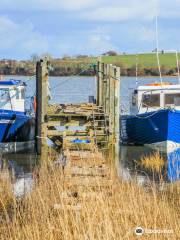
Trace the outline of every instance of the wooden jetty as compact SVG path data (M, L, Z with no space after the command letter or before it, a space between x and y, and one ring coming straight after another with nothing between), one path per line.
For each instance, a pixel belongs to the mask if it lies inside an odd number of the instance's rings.
M37 82L36 86L37 96L37 115L36 119L37 151L39 155L46 155L44 148L48 137L53 143L60 155L61 160L65 158L65 171L67 180L65 184L84 185L97 185L97 179L102 179L98 181L100 185L106 186L111 183L111 174L118 171L119 153L119 134L120 100L120 68L107 64L102 63L99 58L97 70L97 90L96 103L68 104L49 104L48 99L48 74L49 62L45 59L38 62L36 70ZM76 129L80 127L81 131ZM89 182L89 176L91 180Z

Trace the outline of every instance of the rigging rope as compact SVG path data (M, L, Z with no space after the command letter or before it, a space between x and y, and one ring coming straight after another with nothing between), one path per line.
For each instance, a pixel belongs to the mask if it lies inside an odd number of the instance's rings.
M138 86L138 54L136 54L136 86Z
M62 82L56 85L52 88L51 87L51 91L52 91L57 88L57 87L62 85L66 83L67 83L67 81L73 80L71 79L77 76L78 76L88 70L86 69L81 71L77 74L72 76L71 76Z

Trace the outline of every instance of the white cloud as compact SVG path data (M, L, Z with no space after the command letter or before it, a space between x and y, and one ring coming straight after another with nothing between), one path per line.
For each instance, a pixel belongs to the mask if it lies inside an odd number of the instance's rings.
M89 19L89 20L110 21L116 22L120 21L131 20L150 20L154 18L156 13L156 7L155 0L149 1L148 2L143 0L130 0L125 3L123 2L125 1L120 1L117 3L116 1L112 1L111 3L92 10L86 11L88 12L83 13L83 17Z
M2 52L5 54L9 54L9 52L15 53L14 52L21 54L28 55L32 54L32 50L38 53L42 53L47 51L48 47L48 43L45 37L39 33L34 30L32 24L24 22L25 23L18 24L9 19L8 17L4 16L0 16L0 43L1 54Z
M100 4L105 0L98 0L98 2L95 0L32 0L28 1L22 0L1 0L0 9L1 10L6 10L4 9L11 10L22 10L26 11L31 10L52 10L56 11L63 10L79 10L84 9L90 7L94 7Z
M169 17L175 17L179 18L180 16L179 12L180 6L180 0L173 0L173 2L168 0L125 0L127 1L121 0L66 0L5 0L1 0L0 9L2 11L17 10L21 10L25 12L32 11L30 10L37 11L71 11L78 12L77 17L82 17L89 20L108 21L119 21L137 19L147 20L151 19L155 17L157 10L160 16L168 18Z
M179 20L180 16L179 12L180 6L180 0L172 0L174 1L166 0L157 0L158 9L158 13L160 17L169 18L178 18Z
M109 0L26 0L1 0L0 9L0 22L0 53L4 56L8 55L15 56L29 56L33 53L39 53L50 52L54 55L73 54L83 53L90 54L97 54L112 49L122 51L130 51L130 49L136 49L138 44L140 50L146 47L153 48L155 45L155 23L154 19L156 15L157 9L160 20L164 18L171 19L175 18L179 19L180 0L173 0L173 2L165 0ZM176 46L178 46L179 33L176 22L172 34L172 30L168 25L168 33L167 27L160 23L159 25L160 37L160 45L170 48L175 48L168 45L174 44L174 36L176 36ZM41 11L45 11L48 17L44 25L48 22L47 32L42 23L38 25L38 20L41 16ZM61 21L60 28L61 26L63 34L54 27L58 25L58 21ZM23 12L23 17L17 17L18 10ZM53 11L59 11L52 20ZM26 14L28 19L31 19L32 23L26 21ZM30 15L36 11L35 18ZM10 18L13 11L13 20ZM66 20L63 16L67 14ZM24 19L21 23L19 19ZM53 29L56 32L53 34ZM73 23L71 28L71 21ZM36 18L38 14L39 18Z
M139 40L149 42L155 42L156 36L155 28L153 29L143 26L138 29Z
M0 54L0 58L5 58L9 57L18 56L18 58L28 58L34 53L40 54L48 52L55 56L61 56L66 53L71 55L72 54L79 54L83 53L88 54L99 54L107 50L113 49L117 49L113 44L109 33L109 29L102 27L98 27L92 30L88 29L84 29L82 33L70 38L66 36L54 35L44 35L39 32L35 30L34 26L28 22L24 22L18 23L13 21L6 16L0 16ZM83 33L83 37L81 36Z
M90 36L89 37L87 43L88 48L90 49L87 49L93 51L91 52L99 53L99 54L109 50L117 50L117 47L113 45L112 41L110 36L105 34L104 35L102 34L95 34Z

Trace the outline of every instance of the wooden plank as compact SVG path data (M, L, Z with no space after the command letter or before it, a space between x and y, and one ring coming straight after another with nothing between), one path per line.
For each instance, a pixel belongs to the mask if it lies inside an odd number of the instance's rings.
M81 131L77 132L68 132L67 131L66 136L73 136L77 137L82 136L88 136L87 132L85 131ZM48 130L47 133L48 136L63 136L64 132L65 131L52 130Z
M61 121L60 122L58 118L57 122L56 120L50 121L48 123L48 127L57 127L59 126L64 127L62 126L67 127L80 127L78 126L84 127L91 126L91 122L86 120L82 121L83 120L77 121L79 120L75 121L76 120L67 121L64 119Z
M104 176L110 174L110 170L106 165L104 166L98 166L98 165L93 167L83 166L85 167L80 166L76 166L65 169L66 171L65 170L66 175L68 173L74 175L74 174L77 175L88 175L97 176L95 175Z
M60 117L71 117L75 118L82 117L88 117L92 116L92 111L85 112L83 111L81 112L77 112L69 113L71 112L65 113L49 113L46 115L50 118L55 117L53 118ZM103 113L95 112L94 111L94 115L98 117L104 116L104 114Z
M69 186L78 186L95 187L105 187L109 186L109 187L113 185L113 180L106 179L99 177L87 177L89 178L83 177L72 177L74 178L69 177L71 178L66 178L65 181L64 185L68 187Z

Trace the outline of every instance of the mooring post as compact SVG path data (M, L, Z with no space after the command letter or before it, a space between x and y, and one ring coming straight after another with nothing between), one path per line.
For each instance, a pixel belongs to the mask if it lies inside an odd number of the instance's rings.
M44 125L42 124L45 124L45 116L47 115L48 95L47 91L48 89L48 68L49 62L45 59L38 61L36 67L36 99L37 103L36 116L36 150L38 155L41 155L42 151L42 147L43 145L46 141L46 130Z
M114 127L114 69L112 65L109 65L109 91L110 89L109 94L109 106L110 104L109 109L109 129L111 137L111 141L112 143L113 139Z
M106 94L105 92L106 96L106 104L105 111L106 115L109 115L110 110L109 106L110 108L110 85L109 70L109 64L106 64L105 67L106 70L105 75L107 84L106 85Z
M102 87L103 81L103 74L102 69L103 71L102 66L102 61L100 56L98 59L98 69L97 76L98 74L97 81L97 104L98 106L102 106L102 91L103 85Z
M109 156L111 163L112 171L117 177L119 166L119 154L120 148L119 143L120 135L119 137L120 131L119 126L120 106L120 79L120 68L109 65L109 135L110 133L109 140Z
M106 72L107 68L107 65L103 63L102 65L103 71L103 90L102 99L104 111L106 114L106 98L107 84L107 80L106 75L107 77L107 70Z
M115 170L118 177L119 174L119 167L120 149L120 75L121 77L120 67L116 67L115 74L115 107L114 112L115 110L114 118L114 122L115 140Z
M109 117L108 122L109 122L108 127L109 125L108 137L109 159L111 163L111 167L114 175L115 174L117 177L119 170L119 164L120 142L120 68L116 67L111 64L102 64L101 61L98 61L98 72L97 95L97 105L103 106L103 109L105 113L105 115Z

